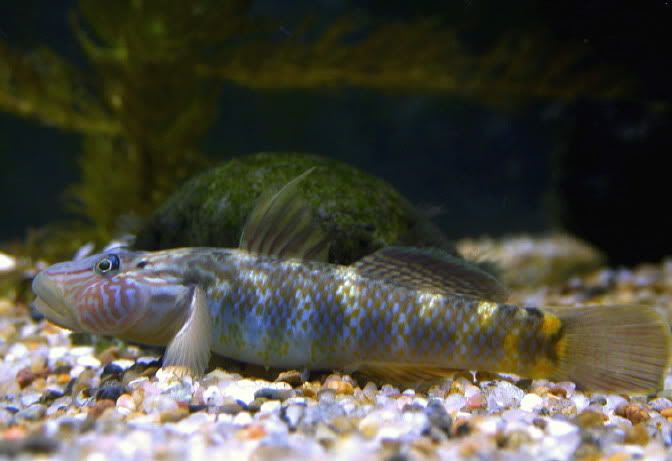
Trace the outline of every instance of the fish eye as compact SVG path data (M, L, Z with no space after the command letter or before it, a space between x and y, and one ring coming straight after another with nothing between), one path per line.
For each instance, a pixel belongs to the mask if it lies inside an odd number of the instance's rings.
M95 269L99 274L103 274L118 270L120 263L118 256L113 254L105 256L98 261L95 265Z

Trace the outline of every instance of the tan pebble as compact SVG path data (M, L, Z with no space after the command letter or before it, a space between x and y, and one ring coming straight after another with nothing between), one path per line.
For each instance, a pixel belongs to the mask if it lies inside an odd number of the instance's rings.
M550 392L550 388L549 388L545 386L540 386L535 388L530 391L542 397L546 395Z
M74 396L78 394L81 391L87 388L91 387L91 384L96 372L91 368L86 368L80 373L75 382L72 388L73 393L71 394Z
M464 387L461 382L457 381L459 380L454 380L451 384L450 388L448 392L450 394L464 394Z
M350 417L342 416L336 416L329 421L329 425L332 429L338 433L345 433L353 431L357 428L359 421Z
M170 411L162 412L160 415L160 423L176 422L181 420L186 417L189 413L187 409L181 408L179 406L175 409Z
M279 461L286 461L300 459L302 454L295 449L289 446L275 445L258 445L249 455L249 461L266 461L270 460Z
M108 399L102 399L97 401L95 405L89 409L89 413L92 417L97 418L102 415L105 410L115 407L115 401Z
M578 415L577 415L574 421L580 427L584 429L595 428L602 427L607 419L609 418L602 413L597 412L593 411L585 411Z
M426 437L422 437L411 442L411 447L412 453L414 452L418 454L418 457L409 457L412 459L432 459L436 455L437 446L430 438Z
M263 426L256 424L252 424L246 428L239 430L236 435L239 439L246 440L253 440L261 438L266 435L266 431Z
M32 386L35 390L41 391L45 389L46 387L46 379L43 377L39 377L33 381Z
M127 394L123 394L119 396L116 402L116 406L122 408L132 411L134 411L137 407L136 403L134 399L131 395Z
M567 398L567 390L559 386L554 386L549 389L548 392L553 395L559 397L563 398Z
M289 370L279 373L279 374L275 381L278 382L285 382L293 386L298 386L304 382L303 376L301 372L297 370Z
M41 357L37 356L39 357L34 357L31 361L31 363L30 368L32 372L38 374L42 372L45 372L47 367L47 362L45 358Z
M625 433L624 443L629 444L634 444L643 446L648 444L650 438L647 430L645 424L641 423L636 424Z
M619 453L615 453L607 457L605 461L628 461L632 458L631 457L628 453L624 453L623 452Z
M672 418L672 407L668 407L660 411L660 414L664 417L670 419L668 418Z
M10 325L5 325L1 327L0 328L0 338L2 338L7 342L13 342L17 333L16 327L12 324L8 324ZM0 313L0 317L4 314Z
M142 388L138 388L134 390L133 390L131 394L131 398L132 397L134 402L135 402L136 407L138 407L143 403L144 399L144 391Z
M325 388L333 390L338 394L342 394L349 395L353 394L354 389L352 384L348 382L344 381L337 381L333 380L335 381L330 381L325 383Z
M374 416L369 415L360 420L358 426L358 430L364 437L369 438L373 438L377 433L380 427L380 420Z
M475 440L471 440L467 439L459 447L459 452L462 457L469 458L476 457L482 450L482 445L479 441Z
M106 349L100 353L98 357L101 362L101 364L106 365L115 360L120 358L120 351L119 347L115 346L111 346Z
M304 382L302 388L305 397L311 398L315 398L317 394L321 387L319 383L320 382Z
M573 455L574 459L582 461L599 461L603 460L600 449L593 444L588 444L584 443L579 446Z
M6 299L0 299L0 316L6 316L10 314L11 314L15 307L13 303Z
M498 447L516 451L526 444L529 444L531 441L531 437L527 432L520 430L515 430L508 433L498 432L495 437L496 442Z
M639 404L630 402L630 403L621 405L616 408L614 412L617 415L625 418L629 420L634 424L636 424L649 419L649 415L647 409Z

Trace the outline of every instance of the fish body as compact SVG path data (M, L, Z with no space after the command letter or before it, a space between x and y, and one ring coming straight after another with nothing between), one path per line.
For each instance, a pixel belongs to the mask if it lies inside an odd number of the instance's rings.
M452 369L468 369L574 381L586 389L646 391L659 387L668 363L670 337L669 328L652 308L633 306L587 306L568 309L528 308L506 303L506 290L495 277L462 259L436 251L397 247L387 247L349 266L327 264L323 239L310 231L308 217L293 197L292 183L262 202L249 220L238 249L186 248L149 252L116 251L55 265L38 274L32 286L37 296L35 305L50 320L72 330L111 335L136 342L167 346L163 365L183 368L197 374L204 372L211 351L237 360L275 367L357 370L395 382L418 382L442 376Z
M502 303L494 303L457 295L446 295L422 289L413 289L360 275L356 268L259 256L242 251L227 253L227 258L235 267L224 297L218 284L206 290L211 316L214 320L212 349L219 354L262 365L290 367L357 369L372 363L391 363L462 369L474 368L494 371L527 372L537 369L558 346L559 320L551 314ZM217 250L205 250L212 255Z

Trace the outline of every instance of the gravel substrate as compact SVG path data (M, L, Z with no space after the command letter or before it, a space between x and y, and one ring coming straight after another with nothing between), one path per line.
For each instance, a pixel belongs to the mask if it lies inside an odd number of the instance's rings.
M656 395L642 396L587 394L576 390L571 382L558 383L507 376L473 375L465 371L425 389L402 389L343 374L309 374L291 370L268 371L227 363L199 379L179 378L159 370L160 353L110 340L71 334L43 321L33 322L26 308L0 298L0 457L71 459L243 459L262 460L389 459L531 459L672 459L672 376L667 378L665 389ZM658 265L642 266L631 271L603 269L551 286L513 292L513 301L536 305L590 303L642 303L659 305L664 312L672 306L672 260Z

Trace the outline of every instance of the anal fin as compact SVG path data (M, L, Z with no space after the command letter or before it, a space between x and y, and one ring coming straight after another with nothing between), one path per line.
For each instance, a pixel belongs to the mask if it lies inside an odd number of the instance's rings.
M190 374L196 376L202 375L207 367L210 358L211 336L211 322L206 297L201 287L195 287L192 293L188 316L185 323L168 345L164 355L163 367L178 375Z
M463 371L458 369L443 368L427 365L415 365L392 363L366 363L358 366L356 371L382 384L389 384L413 387L422 384L430 384L447 378L451 378L454 374Z

